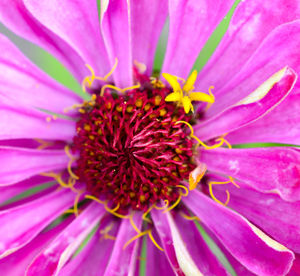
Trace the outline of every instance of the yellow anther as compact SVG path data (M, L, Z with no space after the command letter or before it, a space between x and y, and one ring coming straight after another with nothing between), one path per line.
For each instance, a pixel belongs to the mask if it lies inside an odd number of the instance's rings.
M187 80L188 81L183 80L183 84L184 84L182 89L181 85L178 80L182 80L182 79L176 76L165 73L162 74L167 81L173 89L173 92L168 95L165 99L165 101L170 102L178 102L179 105L183 107L186 113L190 113L190 109L194 113L194 109L192 103L194 101L208 102L210 105L214 103L215 99L214 95L211 93L211 89L213 89L213 86L209 87L209 94L201 92L193 92L194 88L194 84L197 78L197 72L198 71L194 70Z
M155 96L154 100L154 104L157 106L160 105L162 98L160 95L156 95L158 96Z
M160 109L159 113L160 111L160 116L162 117L166 115L167 113L167 111L164 107L163 109Z
M135 103L136 106L138 107L142 107L143 103L142 99L137 99Z

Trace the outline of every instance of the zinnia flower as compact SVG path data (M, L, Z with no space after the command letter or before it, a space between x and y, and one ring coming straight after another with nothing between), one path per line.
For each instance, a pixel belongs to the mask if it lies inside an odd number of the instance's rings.
M10 275L148 275L299 275L300 231L300 153L298 149L277 144L300 144L298 81L300 40L299 1L290 0L259 1L247 0L240 3L219 46L199 75L192 68L204 44L233 4L234 0L101 0L100 23L96 0L3 0L0 5L1 22L18 35L42 47L62 62L76 78L85 92L85 100L55 81L30 62L7 38L1 35L0 144L0 199L2 203L0 214L0 275ZM160 74L152 75L152 67L159 36L168 16L169 20L169 33L164 61ZM31 195L23 198L13 198L33 188ZM251 147L248 143L259 143L260 147ZM211 243L207 244L209 234Z

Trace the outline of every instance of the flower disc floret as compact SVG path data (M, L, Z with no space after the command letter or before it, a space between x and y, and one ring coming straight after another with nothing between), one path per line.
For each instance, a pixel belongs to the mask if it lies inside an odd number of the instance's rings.
M193 151L193 143L186 132L186 127L175 122L182 120L190 122L192 117L187 116L182 108L178 109L173 103L165 102L164 98L171 92L168 88L155 88L149 83L139 89L135 89L124 95L119 95L110 91L102 97L93 95L93 100L82 108L82 117L77 123L77 135L74 139L73 151L80 153L75 172L80 181L86 183L87 191L93 196L101 200L107 200L111 208L118 207L118 213L126 213L129 208L146 211L155 204L160 205L164 202L170 204L174 203L180 196L182 181L189 178L189 174L195 167L192 161Z

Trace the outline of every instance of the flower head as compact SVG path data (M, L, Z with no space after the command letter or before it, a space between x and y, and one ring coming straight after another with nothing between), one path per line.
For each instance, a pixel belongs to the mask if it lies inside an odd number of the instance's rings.
M50 78L23 56L7 38L1 35L0 120L0 200L2 204L0 214L0 272L7 275L144 275L224 275L298 275L300 244L299 240L300 224L297 218L300 212L300 152L294 145L300 144L298 81L299 61L298 57L300 24L297 20L300 8L296 2L243 0L237 7L227 31L213 56L201 71L192 70L200 51L213 31L232 6L233 1L163 0L158 1L136 0L101 0L100 23L96 0L77 0L5 0L0 6L1 20L10 30L47 50L65 65L81 85L81 97ZM169 16L169 32L164 62L158 73L152 67L159 36ZM218 252L206 245L208 235ZM260 143L256 148L248 143Z

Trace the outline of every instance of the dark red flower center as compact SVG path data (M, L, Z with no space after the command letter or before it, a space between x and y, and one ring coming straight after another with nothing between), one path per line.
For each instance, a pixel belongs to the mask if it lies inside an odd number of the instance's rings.
M74 138L73 151L79 153L75 172L81 182L86 183L88 193L101 200L107 200L112 208L117 207L119 213L126 213L129 208L146 211L151 206L167 200L171 205L178 199L180 191L179 186L183 180L188 179L189 172L196 167L192 162L193 150L193 144L187 133L183 124L175 124L180 120L190 122L192 117L185 115L183 108L178 108L172 103L165 102L164 98L171 92L167 87L155 88L149 81L143 84L141 88L132 90L124 95L119 95L107 90L103 97L95 96L91 102L81 109L82 117L77 123L77 134Z

